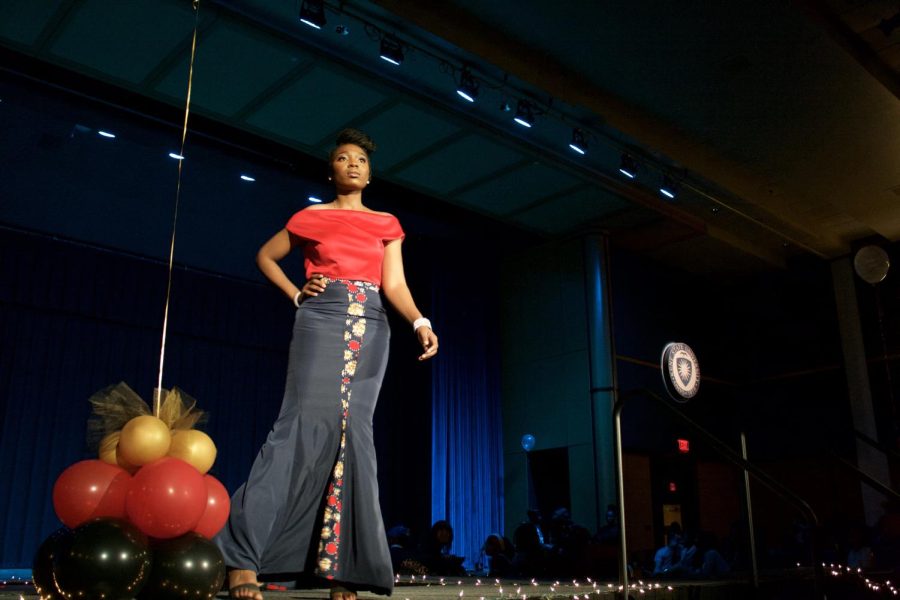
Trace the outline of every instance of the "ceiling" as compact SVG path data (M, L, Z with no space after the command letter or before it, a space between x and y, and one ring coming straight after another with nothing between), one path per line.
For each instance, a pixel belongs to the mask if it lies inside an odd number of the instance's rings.
M900 240L900 27L891 28L900 9L897 2L747 0L719 2L445 0L439 3L387 0L326 2L326 26L317 31L298 22L299 0L201 0L196 15L189 0L7 0L0 9L0 44L12 51L174 106L184 106L195 23L199 31L192 79L191 112L321 158L341 128L355 125L377 139L376 176L476 212L546 236L569 236L591 228L607 230L616 244L691 269L715 273L785 265L793 256L837 257L862 239ZM476 104L465 103L453 92L464 64L481 84ZM397 37L406 55L399 68L378 59L379 41L386 33ZM537 108L535 126L528 130L511 121L518 101L525 99ZM638 160L638 177L631 182L617 172L623 152ZM656 190L663 175L672 177L681 186L676 200L664 199ZM584 157L567 148L574 127L584 130L589 147Z

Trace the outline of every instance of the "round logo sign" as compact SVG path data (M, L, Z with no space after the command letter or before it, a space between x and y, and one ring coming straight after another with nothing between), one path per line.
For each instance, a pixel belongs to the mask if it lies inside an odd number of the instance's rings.
M661 368L663 380L666 390L673 399L680 402L685 402L696 395L699 389L700 381L700 373L699 364L693 351L687 344L672 342L664 347L661 358Z

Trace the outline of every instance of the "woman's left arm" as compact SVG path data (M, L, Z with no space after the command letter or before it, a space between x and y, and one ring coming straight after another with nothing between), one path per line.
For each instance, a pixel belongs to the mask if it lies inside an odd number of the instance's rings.
M398 239L388 242L385 246L382 279L382 289L385 296L393 307L412 325L422 314L416 306L405 279L401 249L402 239ZM434 356L438 350L438 338L429 326L420 326L415 333L424 350L423 354L419 356L419 360L426 360Z

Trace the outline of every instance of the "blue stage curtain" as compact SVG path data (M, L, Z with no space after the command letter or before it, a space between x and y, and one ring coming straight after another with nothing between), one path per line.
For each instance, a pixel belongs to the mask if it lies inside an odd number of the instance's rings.
M52 487L59 474L70 464L97 456L86 444L86 424L90 413L89 396L104 387L124 381L149 403L156 383L166 276L165 265L131 256L0 228L0 357L0 474L4 483L0 490L0 568L28 568L40 542L60 525L52 506ZM283 386L289 332L281 321L289 321L291 308L264 286L178 269L175 274L164 387L178 386L197 399L200 407L211 415L204 428L218 445L219 455L211 473L233 491L243 479L277 412Z
M453 553L466 557L465 566L470 569L482 561L481 546L489 533L501 532L504 516L502 432L497 294L489 285L478 284L477 290L467 283L468 276L464 273L452 274L444 270L433 297L431 317L440 340L439 357L434 361L432 381L432 522L446 518L454 529Z

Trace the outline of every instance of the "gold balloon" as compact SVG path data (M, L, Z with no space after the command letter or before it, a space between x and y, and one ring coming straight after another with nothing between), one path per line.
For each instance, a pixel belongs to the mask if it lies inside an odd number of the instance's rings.
M155 416L143 415L134 418L127 422L122 430L118 444L118 458L131 465L142 466L165 456L169 449L171 442L171 435L168 426L161 420Z
M205 474L211 467L215 460L217 452L216 446L208 435L198 430L190 429L186 430L176 430L173 434L170 448L168 454L173 457L181 459L195 467L201 474Z

